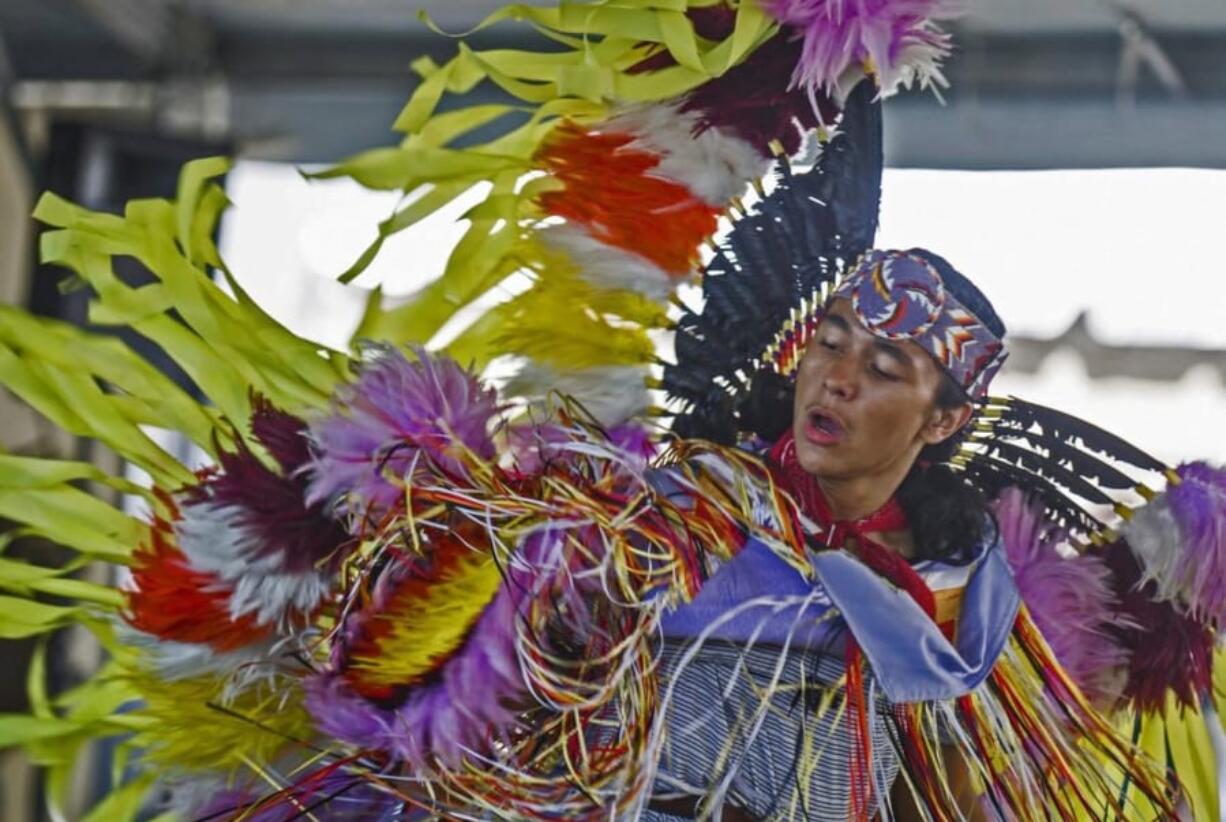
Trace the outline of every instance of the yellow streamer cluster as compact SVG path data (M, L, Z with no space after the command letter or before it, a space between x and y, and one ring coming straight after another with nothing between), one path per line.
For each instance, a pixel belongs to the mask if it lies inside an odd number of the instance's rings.
M127 327L164 350L210 399L199 401L119 339L0 305L0 383L61 429L99 441L169 490L195 481L195 473L145 433L149 425L178 431L211 455L242 437L257 455L264 451L248 432L253 390L297 414L325 407L333 388L348 373L348 359L292 334L252 303L222 263L212 238L228 200L217 179L231 168L228 160L213 158L189 163L181 174L176 199L132 201L121 216L86 210L49 193L40 200L34 216L52 228L41 236L42 261L72 270L77 282L93 289L88 318L97 325ZM40 666L31 667L33 715L0 716L0 746L22 746L33 761L48 767L48 792L54 805L66 794L74 758L90 739L137 732L137 737L120 745L121 754L148 743L151 761L176 767L236 767L246 755L257 759L285 744L284 735L310 732L297 690L250 692L231 707L272 724L273 732L225 718L206 704L221 697L219 683L201 679L170 683L129 671L133 652L114 640L112 624L125 599L117 589L73 576L93 560L127 564L135 547L146 541L148 523L116 506L121 493L145 498L155 513L169 514L148 490L89 463L0 455L0 516L16 524L11 535L47 538L77 553L58 568L37 567L15 556L0 561L0 618L0 636L13 639L38 637L74 624L89 628L117 661L78 688L50 700L43 692ZM87 818L108 821L133 817L154 775L153 771L112 792ZM152 282L135 288L115 275L114 259L135 257L155 276ZM149 704L140 711L123 711L121 707L143 698ZM228 280L229 294L213 280L214 268ZM49 604L45 596L60 597L66 604ZM88 481L100 494L81 488Z
M656 348L648 332L669 326L666 306L629 289L601 288L584 279L570 257L529 237L519 243L511 258L537 278L532 288L490 311L446 347L446 353L461 362L483 365L495 354L518 354L560 369L580 369L604 365L646 365L656 361Z
M455 58L440 66L425 58L413 64L422 80L394 125L405 137L399 146L365 152L315 176L322 178L348 177L370 188L402 191L407 203L379 225L373 242L339 279L348 283L366 269L387 238L430 215L481 183L491 186L481 205L467 215L470 226L439 279L404 305L386 309L376 292L358 334L400 342L426 343L453 314L499 282L523 224L535 217L531 186L548 186L548 178L521 182L537 170L533 157L552 129L564 119L582 124L604 119L614 104L658 102L678 97L739 64L778 30L778 26L755 1L733 2L736 14L733 32L720 42L699 37L685 10L708 6L724 0L565 0L551 9L512 3L490 14L474 31L506 21L526 22L563 49L544 53L510 49L476 51L461 43ZM465 94L486 80L523 103L503 105L478 105L440 113L436 109L447 94ZM630 70L645 58L666 51L676 61L671 67L645 73ZM497 131L499 135L472 146L471 136L480 131ZM468 148L451 147L467 137Z

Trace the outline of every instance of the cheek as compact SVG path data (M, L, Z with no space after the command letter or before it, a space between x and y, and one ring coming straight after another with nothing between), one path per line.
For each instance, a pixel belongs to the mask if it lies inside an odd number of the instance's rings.
M816 364L813 357L807 356L801 360L795 373L794 411L798 411L805 404L814 384L819 381Z
M810 389L812 383L811 368L807 368L803 362L795 373L794 407L798 408L804 403L804 399Z
M864 432L877 441L884 443L909 443L922 429L927 419L927 406L913 391L885 390L866 398L863 408Z

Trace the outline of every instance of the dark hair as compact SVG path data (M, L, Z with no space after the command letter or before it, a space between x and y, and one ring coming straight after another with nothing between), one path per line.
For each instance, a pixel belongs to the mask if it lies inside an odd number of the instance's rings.
M989 535L995 539L996 523L985 495L946 463L959 449L964 434L959 433L940 443L924 447L896 492L896 498L908 517L916 548L916 558L942 561L953 564L964 564L974 559L978 548ZM965 392L950 376L943 374L936 394L936 406L942 409L956 409L968 400Z
M956 453L965 435L960 433L939 444L925 446L896 493L896 498L908 516L916 546L918 558L939 560L955 564L964 564L974 559L977 547L990 535L995 540L997 526L985 495L946 463ZM1004 339L1006 327L984 294L943 258L924 249L915 248L908 251L929 261L939 272L947 290L999 338ZM935 400L937 408L954 409L969 401L967 394L947 373L943 373Z

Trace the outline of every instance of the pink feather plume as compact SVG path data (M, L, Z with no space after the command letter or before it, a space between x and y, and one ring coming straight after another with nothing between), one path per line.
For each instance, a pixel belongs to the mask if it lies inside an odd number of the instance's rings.
M1002 493L994 505L1003 544L1021 594L1036 624L1062 665L1087 696L1101 704L1115 702L1124 683L1123 672L1129 661L1129 651L1118 642L1110 628L1121 621L1120 605L1113 591L1111 571L1100 557L1088 555L1063 556L1057 548L1067 536L1044 519L1041 506L1029 500L1021 489L1009 488Z
M900 85L942 86L945 82L938 64L951 52L950 37L935 25L935 21L957 16L958 4L950 0L764 0L765 9L781 23L796 28L803 42L801 57L793 75L793 85L827 93L841 100L866 73L872 72L883 95L889 95Z

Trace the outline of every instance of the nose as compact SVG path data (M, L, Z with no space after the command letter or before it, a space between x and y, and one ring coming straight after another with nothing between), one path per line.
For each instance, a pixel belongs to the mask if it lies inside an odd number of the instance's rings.
M856 371L847 357L841 357L832 362L827 369L822 380L823 388L830 394L844 400L851 400L857 393Z

